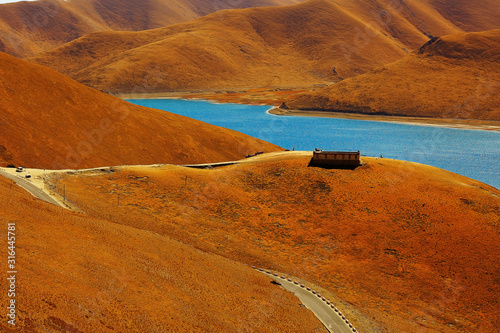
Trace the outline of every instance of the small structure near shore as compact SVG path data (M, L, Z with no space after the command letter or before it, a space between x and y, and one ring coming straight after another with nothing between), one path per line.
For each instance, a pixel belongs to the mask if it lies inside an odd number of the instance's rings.
M313 156L310 162L309 166L328 168L349 169L353 169L361 165L360 156L360 151L354 152L330 151L326 151L315 149Z

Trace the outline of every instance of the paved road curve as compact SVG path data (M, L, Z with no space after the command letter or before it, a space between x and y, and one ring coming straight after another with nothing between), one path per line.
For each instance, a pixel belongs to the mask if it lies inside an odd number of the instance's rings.
M318 297L317 293L313 294L311 289L309 290L305 287L301 287L300 283L296 285L293 280L292 283L285 278L285 279L280 276L276 276L265 271L261 271L281 284L282 287L291 292L298 297L302 304L314 313L316 317L320 320L330 333L348 333L359 332L354 328L349 326L349 322L338 309L336 310L335 306L322 297Z
M0 170L0 175L10 179L14 181L23 188L35 197L44 201L66 208L58 202L48 194L44 192L39 188L28 180L24 178L20 177L16 175L12 175L6 172Z

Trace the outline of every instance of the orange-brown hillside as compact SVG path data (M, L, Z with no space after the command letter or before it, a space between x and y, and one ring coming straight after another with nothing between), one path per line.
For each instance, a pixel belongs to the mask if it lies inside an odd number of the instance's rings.
M182 163L209 162L231 160L243 158L247 154L262 150L273 151L281 149L273 145L237 132L221 128L159 110L150 109L133 105L80 84L52 70L0 53L0 161L2 165L11 164L42 168L79 168L126 164Z
M134 33L103 32L88 35L55 49L37 55L30 60L49 66L79 81L103 90L125 93L136 92L134 88L143 87L139 92L174 91L178 90L273 86L300 86L334 82L363 73L378 66L397 60L426 42L431 35L441 35L498 26L497 20L500 10L494 0L487 0L482 6L457 3L452 9L441 2L396 3L386 0L357 1L334 0L311 0L297 5L291 6L221 11L193 21L160 29Z
M22 189L0 176L0 221L4 229L0 254L7 259L7 223L15 223L16 289L17 318L15 327L8 324L6 315L0 323L0 332L100 332L299 332L325 332L323 326L310 311L301 306L295 296L270 283L270 279L242 264L208 253L153 232L115 224L109 221L71 212L35 199ZM3 291L0 299L6 308L10 301L7 290L11 287L5 272L0 284Z
M335 84L315 92L299 95L285 103L291 109L314 110L323 110L359 113L425 117L500 120L500 29L486 32L450 35L434 39L426 44L418 51L399 61L375 69L368 73Z
M433 167L385 159L366 158L357 170L329 170L307 167L310 157L296 157L290 152L281 157L270 158L264 155L259 163L242 164L213 170L199 170L168 166L151 169L134 167L121 169L114 174L71 176L61 178L56 183L61 190L65 185L67 197L90 216L109 217L114 222L156 232L234 260L272 268L315 283L320 291L332 298L362 332L493 332L499 324L500 275L500 191L482 183Z
M350 76L400 58L405 54L405 45L394 38L387 36L376 30L370 30L371 36L360 48L377 52L377 57L373 57L373 53L347 49L353 38L353 30L365 28L365 22L333 1L327 0L312 0L298 5L221 11L193 21L159 29L139 32L105 32L90 34L60 47L37 55L30 60L53 68L83 83L106 91L126 93L134 92L134 88L145 87L146 92L180 90L267 86L309 85L337 81L340 76ZM423 34L413 29L409 33L420 42L426 40ZM145 84L145 77L152 81Z
M99 31L136 31L157 28L172 24L188 21L212 13L221 9L287 5L297 3L304 0L261 0L239 1L217 0L73 0L46 0L33 2L20 2L0 5L0 51L9 53L16 56L23 57L42 51L50 49L92 32Z

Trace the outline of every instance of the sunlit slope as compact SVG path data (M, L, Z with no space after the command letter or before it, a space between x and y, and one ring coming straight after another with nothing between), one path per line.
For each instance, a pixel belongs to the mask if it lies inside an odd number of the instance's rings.
M449 15L443 16L451 10L445 5L423 2L409 4L382 0L361 1L331 0L312 0L292 6L221 11L193 21L160 29L135 33L97 33L86 36L55 49L37 55L30 60L49 66L79 81L102 90L125 93L134 92L134 88L143 87L139 92L267 86L309 85L334 82L363 73L369 70L396 60L423 44L432 36L463 32L462 28L454 24L459 9L467 17L478 17L468 12L478 6L467 7L463 3ZM479 29L483 26L492 26L495 21L489 16L500 13L495 4L487 2L490 14L467 29Z
M280 148L263 141L232 131L159 110L150 109L133 105L80 84L50 69L37 65L0 53L0 160L2 167L11 164L42 168L79 168L126 164L185 163L223 161L243 158L247 154L259 151L273 151Z
M313 0L296 6L221 11L194 21L155 30L133 33L95 33L81 38L54 50L40 54L30 60L49 66L79 81L102 90L117 92L133 92L134 88L145 87L146 91L156 91L237 87L311 84L337 81L341 75L350 76L404 56L404 45L382 34L371 36L368 46L380 54L375 58L362 52L352 52L346 49L353 37L352 29L364 27L364 23L343 10L333 2L325 0Z
M298 3L302 0L262 0L240 1L218 0L151 0L147 1L139 0L50 0L46 1L24 2L5 4L0 5L0 50L21 57L27 56L41 51L50 49L92 32L99 31L136 31L157 28L172 24L188 21L212 13L221 9L287 5Z
M107 175L68 177L57 182L59 188L66 187L66 195L91 216L111 216L116 223L128 223L124 217L134 217L142 222L137 227L175 238L204 250L301 277L323 287L362 332L492 332L497 328L500 290L497 277L500 272L500 192L488 185L434 167L386 159L366 158L357 170L327 170L307 167L310 157L283 157L278 159L211 170L197 170L166 166L160 169L126 168L115 173L111 180ZM119 194L120 206L115 205Z
M153 232L120 225L63 209L35 199L22 189L0 177L0 221L7 231L7 222L16 224L16 291L17 319L15 329L4 320L0 321L0 332L233 332L290 332L296 330L303 332L325 332L323 326L310 311L301 306L295 296L270 283L270 279L242 264L194 248ZM6 307L9 301L7 279L2 278L0 285L5 292L0 298ZM7 259L7 237L5 232L0 253ZM129 218L130 224L134 224L134 218Z
M325 110L360 113L428 117L496 120L500 120L500 29L486 32L448 35L426 44L417 52L399 61L383 66L363 75L345 80L313 93L307 93L285 103L290 109L314 110Z

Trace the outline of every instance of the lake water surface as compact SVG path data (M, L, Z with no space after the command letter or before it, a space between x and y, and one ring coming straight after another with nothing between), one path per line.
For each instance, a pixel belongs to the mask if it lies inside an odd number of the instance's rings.
M361 120L288 116L277 116L266 113L270 106L256 106L233 104L218 104L202 101L193 101L169 99L134 99L127 101L140 105L168 111L206 122L211 124L228 128L268 141L287 149L304 150L312 150L316 148L327 150L342 150L355 151L360 150L363 155L372 156L381 156L431 165L469 177L500 188L500 132L456 129L440 127L400 124Z

